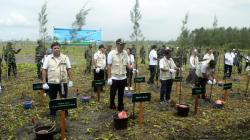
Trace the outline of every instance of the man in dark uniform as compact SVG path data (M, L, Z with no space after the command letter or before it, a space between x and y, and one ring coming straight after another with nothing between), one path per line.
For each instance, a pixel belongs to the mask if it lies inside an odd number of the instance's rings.
M21 50L22 49L15 50L13 47L13 46L12 42L8 42L6 48L4 52L4 57L5 61L8 66L8 79L10 76L11 70L13 70L14 77L17 78L17 75L16 62L15 54L18 54Z
M43 44L41 40L37 41L38 46L36 47L35 52L35 62L37 65L37 75L40 80L41 77L41 72L42 60L45 54L46 50L45 51L45 46Z
M84 55L86 60L86 64L85 73L91 73L92 59L92 54L93 56L92 49L92 45L90 44L86 50Z

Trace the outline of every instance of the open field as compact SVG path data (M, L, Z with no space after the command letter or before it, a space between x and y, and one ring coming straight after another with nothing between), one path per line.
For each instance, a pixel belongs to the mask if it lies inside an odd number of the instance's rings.
M109 109L109 86L105 86L105 92L101 94L101 101L97 103L96 99L92 99L88 104L81 103L80 99L81 95L93 95L91 86L92 76L89 74L84 76L84 63L83 55L84 49L80 47L70 47L62 50L70 57L73 68L73 78L74 86L69 89L69 97L73 97L78 88L80 95L77 96L78 100L78 107L69 111L69 115L66 121L67 130L66 135L69 140L80 139L98 139L102 140L117 139L139 139L154 140L175 139L233 139L250 139L250 93L245 92L247 77L246 71L240 76L234 71L233 77L226 82L233 82L233 90L229 92L229 98L223 109L216 109L212 107L212 103L200 100L199 105L199 110L198 114L194 115L194 99L191 94L191 88L189 84L182 83L182 90L181 103L186 103L190 105L191 109L188 117L180 117L176 115L175 105L169 107L159 104L159 87L156 85L147 85L146 83L141 85L141 91L151 92L152 96L151 101L144 103L143 123L142 128L138 128L137 120L129 120L129 127L124 130L114 130L113 123L112 115L116 112ZM21 140L34 139L35 135L33 131L34 127L31 120L34 118L38 124L51 124L53 120L48 116L49 110L48 105L49 97L40 96L37 92L32 90L32 84L40 81L36 77L36 67L34 63L34 46L29 45L24 47L17 44L16 48L23 48L22 52L15 56L19 59L17 67L18 71L18 78L16 81L12 76L10 80L6 81L6 65L3 66L3 83L4 89L0 95L0 139L17 139ZM212 100L221 99L224 92L221 87L215 85L213 88ZM147 81L149 76L148 65L139 64L139 76L145 76ZM34 100L34 108L27 110L23 109L22 102L28 99ZM172 90L172 101L177 103L179 99L179 93L177 93L174 83ZM124 97L125 107L129 114L132 114L132 103ZM221 81L223 72L222 71L223 65L221 61L220 68L217 68L217 81ZM184 78L188 73L188 68L184 65ZM40 106L41 98L45 99L45 106ZM234 78L241 78L240 83L235 83ZM59 139L60 135L58 132L54 139ZM208 95L210 95L210 87L207 86ZM59 117L55 120L59 127ZM138 112L138 104L136 104L136 112ZM240 93L236 93L239 89Z

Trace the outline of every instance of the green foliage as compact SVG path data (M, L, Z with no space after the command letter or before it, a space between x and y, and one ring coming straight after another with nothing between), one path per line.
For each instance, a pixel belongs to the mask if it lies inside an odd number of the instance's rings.
M44 40L45 40L48 35L47 30L47 29L46 25L48 21L47 16L48 14L46 13L47 7L47 3L45 2L42 6L40 13L38 13L39 29L39 34L41 39Z

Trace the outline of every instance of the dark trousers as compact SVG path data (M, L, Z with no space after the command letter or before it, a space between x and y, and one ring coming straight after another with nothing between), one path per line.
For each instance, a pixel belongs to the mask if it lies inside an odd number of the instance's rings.
M208 80L208 79L196 76L195 86L198 87L204 88L204 93L202 93L202 99L205 99L206 97L205 92L206 94L206 84Z
M61 99L62 98L67 98L68 88L67 83L65 83L63 84L64 90L64 94L62 94L61 84L48 84L49 86L49 94L50 100L56 99L57 97L58 92ZM56 116L56 111L52 109L50 111L50 115L55 116ZM66 113L67 115L67 110Z
M148 83L154 83L154 79L156 70L156 65L149 65L150 73L150 79L149 77Z
M132 83L133 70L132 69L128 69L127 67L127 75L126 73L127 77L127 82L126 86L129 87L131 87Z
M231 77L231 73L232 73L232 65L227 65L227 64L224 64L224 78L229 77L230 78ZM228 73L228 76L225 75ZM229 72L229 73L228 72Z
M160 80L161 82L160 97L160 101L168 101L170 98L172 88L173 82L173 80L171 79L167 80Z
M8 65L8 77L10 77L11 70L12 70L15 77L17 76L17 74L16 63L14 62L9 62Z
M116 108L115 101L114 102L116 94L116 93L118 89L118 110L121 111L124 109L123 99L124 91L125 86L127 82L127 79L121 80L114 80L113 78L112 83L110 90L110 107L111 109L115 109Z
M94 80L104 80L104 70L101 69L99 73L96 73L95 69L93 70L94 76ZM97 90L97 87L94 87L94 92L98 91ZM100 90L103 90L103 87L102 86L98 88L102 89Z

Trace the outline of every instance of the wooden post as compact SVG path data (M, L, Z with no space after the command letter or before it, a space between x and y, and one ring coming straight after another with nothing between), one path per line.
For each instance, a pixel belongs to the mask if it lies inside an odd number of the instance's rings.
M228 97L228 91L226 90L225 89L224 96L223 100L226 101Z
M178 82L176 82L176 94L178 94Z
M40 98L40 106L44 106L44 93L45 91L44 90L40 90L40 94L39 92Z
M97 94L98 102L100 102L100 87L97 87Z
M66 128L65 121L65 112L66 111L62 110L60 112L60 120L61 134L61 140L64 140L65 138L65 126Z
M250 73L248 76L247 74L247 79L246 90L246 94L244 95L247 95L249 83L250 77Z
M199 97L198 96L200 95L194 95L196 96L195 99L195 106L194 111L195 109L195 114L197 114L198 110L198 105Z
M143 107L143 103L141 102L140 101L139 108L138 120L138 124L139 128L142 128L142 124L143 114L144 108Z

